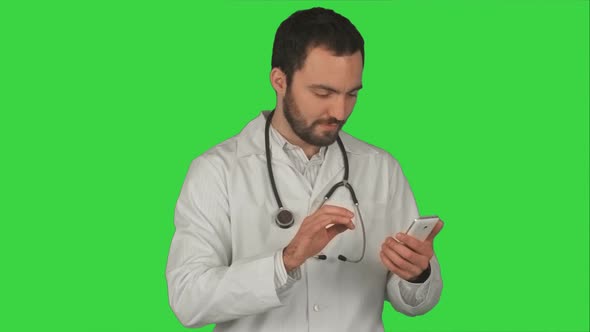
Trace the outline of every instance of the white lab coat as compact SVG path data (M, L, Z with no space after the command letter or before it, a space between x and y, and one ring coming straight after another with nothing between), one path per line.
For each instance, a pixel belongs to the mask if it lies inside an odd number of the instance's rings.
M418 315L429 311L438 301L442 287L439 265L435 257L431 261L431 276L417 291L418 302L411 305L401 297L400 289L410 285L384 268L379 257L380 247L387 236L403 230L418 214L412 193L398 163L386 152L341 132L340 136L346 149L350 167L349 180L355 190L366 227L366 255L361 263L340 262L336 257L340 254L353 258L360 255L362 240L360 228L340 234L324 250L328 260L308 259L301 268L301 277L279 296L274 283L274 255L290 242L304 218L315 210L323 196L332 185L342 180L344 169L341 153L336 143L329 147L313 188L309 186L278 144L271 139L272 162L275 179L282 203L294 212L295 226L283 230L274 223L273 214L277 209L267 170L264 143L265 117L261 114L247 125L241 133L214 147L193 161L180 194L175 213L176 231L172 240L166 273L171 307L183 325L193 328L216 322L216 331L356 331L383 331L381 316L385 299L397 310L408 315ZM333 196L334 202L351 205L349 192L341 188Z

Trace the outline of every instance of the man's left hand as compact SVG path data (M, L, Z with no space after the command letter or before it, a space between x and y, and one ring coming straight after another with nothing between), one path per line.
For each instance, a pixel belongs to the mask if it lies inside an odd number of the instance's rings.
M424 241L420 241L408 235L401 233L396 234L397 241L392 237L386 238L381 248L380 257L382 262L392 273L396 274L403 279L411 282L419 276L428 268L430 260L434 254L433 244L433 240L443 227L443 221L438 221L431 233Z

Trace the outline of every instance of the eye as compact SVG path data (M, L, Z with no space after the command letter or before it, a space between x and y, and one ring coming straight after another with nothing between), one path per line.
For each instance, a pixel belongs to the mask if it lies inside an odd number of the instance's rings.
M322 98L326 98L330 96L331 94L330 92L324 91L317 91L313 93L318 97Z

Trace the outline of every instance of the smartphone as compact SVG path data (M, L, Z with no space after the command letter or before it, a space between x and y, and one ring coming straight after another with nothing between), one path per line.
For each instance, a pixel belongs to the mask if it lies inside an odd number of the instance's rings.
M439 216L423 216L425 217L420 217L414 220L410 225L405 233L423 242L429 235L432 231L434 227L439 220Z

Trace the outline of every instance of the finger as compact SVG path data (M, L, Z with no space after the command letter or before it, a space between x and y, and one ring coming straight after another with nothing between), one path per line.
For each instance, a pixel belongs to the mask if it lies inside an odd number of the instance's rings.
M408 261L393 249L392 249L387 246L383 246L381 250L390 261L396 266L402 270L407 272L413 275L418 275L421 271L420 267ZM401 244L394 245L395 249L400 250L396 247L405 246Z
M326 230L329 241L330 241L337 235L349 229L346 226L342 225L334 225Z
M423 245L423 242L417 239L410 235L403 233L399 233L395 235L395 239L413 249Z
M301 227L310 228L315 232L321 228L323 224L324 228L328 225L333 224L341 224L346 221L351 221L352 219L350 217L337 214L323 213L318 214L314 214L309 216L303 220ZM331 219L334 222L330 222ZM325 222L329 222L326 224Z
M414 251L425 256L432 256L432 242L422 241L415 238L410 235L403 233L398 233L395 238L409 248Z
M321 214L326 213L331 214L352 218L354 215L354 213L348 209L337 206L331 205L323 205L321 208L316 211L316 213L320 213Z
M421 270L428 268L429 257L422 254L413 250L406 245L396 245L392 250L411 265L416 266Z
M395 237L387 236L382 244L388 246L393 247L393 245L400 243L398 242L400 241L394 238Z
M409 235L402 233L397 233L396 238L400 241L407 247L413 251L426 257L430 257L433 255L432 242L421 241Z
M382 252L380 252L380 258L383 264L386 266L388 270L397 275L401 278L407 280L408 280L414 277L414 276L409 273L409 272L402 269L397 266Z
M431 243L436 236L442 229L444 225L443 221L441 220L439 220L425 241L431 241Z
M338 225L342 225L349 229L354 229L355 227L350 218L333 215L327 215L316 221L312 227L312 232L316 232L320 230L325 229L329 224Z
M393 272L393 271L397 269L397 267L391 261L383 252L384 251L380 251L380 258L382 262L387 268L389 270Z

